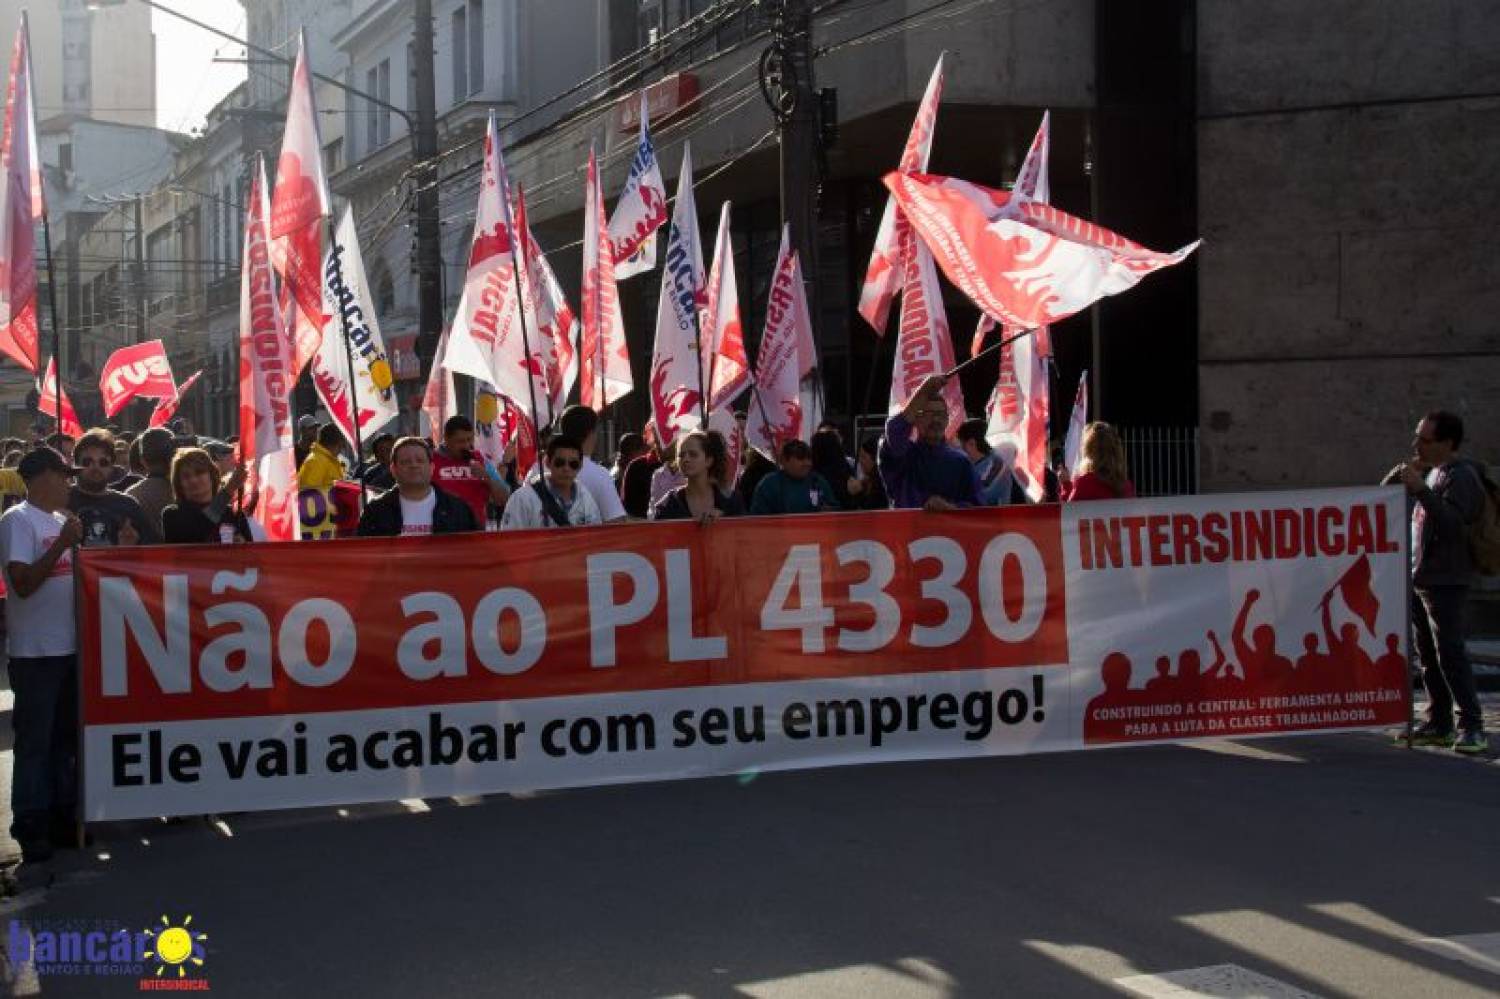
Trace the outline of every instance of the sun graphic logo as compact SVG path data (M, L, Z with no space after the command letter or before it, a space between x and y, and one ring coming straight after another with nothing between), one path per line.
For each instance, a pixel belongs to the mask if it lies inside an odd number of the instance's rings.
M144 931L154 948L145 952L144 958L158 963L155 973L158 978L172 975L168 968L176 968L176 978L186 978L188 964L200 969L205 963L201 956L203 949L199 944L207 939L207 934L190 930L193 916L188 914L180 925L175 925L164 915L160 917L161 928L148 928Z

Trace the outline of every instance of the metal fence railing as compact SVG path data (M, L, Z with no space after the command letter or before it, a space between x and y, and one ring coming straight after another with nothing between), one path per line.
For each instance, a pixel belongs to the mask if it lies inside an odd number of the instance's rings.
M1138 496L1162 496L1196 494L1200 491L1199 447L1199 431L1197 427L1175 426L1128 426L1118 428L1125 447L1129 471Z

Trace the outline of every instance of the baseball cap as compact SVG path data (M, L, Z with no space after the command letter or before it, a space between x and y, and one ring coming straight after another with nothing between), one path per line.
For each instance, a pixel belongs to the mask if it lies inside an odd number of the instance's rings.
M42 446L24 454L17 466L17 471L23 480L29 481L48 471L54 471L67 476L76 475L80 470L65 459L61 453L50 447Z

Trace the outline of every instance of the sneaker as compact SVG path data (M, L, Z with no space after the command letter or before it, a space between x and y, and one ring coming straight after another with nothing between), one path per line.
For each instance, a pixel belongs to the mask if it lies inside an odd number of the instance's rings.
M1488 737L1484 730L1476 727L1464 730L1454 743L1452 747L1456 752L1468 755L1477 755L1486 753L1490 750Z
M1411 745L1422 747L1438 747L1447 748L1453 745L1455 738L1455 733L1451 727L1441 726L1429 721L1414 728L1411 734ZM1397 741L1404 741L1404 735Z

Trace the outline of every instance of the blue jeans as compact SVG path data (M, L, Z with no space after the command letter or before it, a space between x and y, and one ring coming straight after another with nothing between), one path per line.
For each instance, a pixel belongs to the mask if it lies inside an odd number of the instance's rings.
M14 744L12 788L13 838L22 843L47 837L49 820L54 816L71 818L75 814L77 801L78 671L76 654L64 656L9 659L10 686L14 694L13 716Z
M1483 718L1464 638L1463 612L1468 590L1465 586L1416 587L1413 610L1416 650L1422 669L1423 684L1430 700L1429 720L1435 727L1452 729L1455 706L1460 729L1483 729Z

